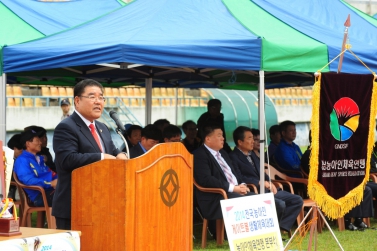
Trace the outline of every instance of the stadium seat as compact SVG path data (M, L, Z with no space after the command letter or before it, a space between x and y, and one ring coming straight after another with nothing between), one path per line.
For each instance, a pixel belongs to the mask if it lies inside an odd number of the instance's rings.
M133 88L134 96L138 97L141 97L140 88L139 87L135 87Z
M203 89L200 89L200 97L207 98L209 96L207 92Z
M140 95L143 97L145 97L146 93L145 87L141 87L140 90Z
M281 89L282 96L283 95L285 95L287 97L291 97L295 95L295 92L293 88L288 88L290 87Z
M66 87L67 96L73 97L74 95L74 89L71 87Z
M58 87L58 91L60 96L63 97L67 96L67 92L65 87Z
M13 96L14 94L13 93L13 89L11 85L7 84L6 87L6 95L9 96Z
M175 88L167 88L167 96L171 97L175 97Z
M275 97L279 98L280 96L281 98L280 89L276 88L275 88L273 90Z
M42 96L51 96L50 88L47 86L42 86L41 89Z
M116 97L120 97L121 95L120 94L120 90L118 88L114 88L112 89L113 93L113 96Z
M127 97L128 95L127 90L129 89L127 88L122 87L118 89L120 90L119 91L120 97Z
M152 88L152 96L157 97L161 97L161 89L158 87L154 87L156 88Z
M161 96L163 97L167 97L167 88L163 87L160 88L161 92Z
M41 98L35 98L35 107L43 107L42 101Z
M21 104L21 98L14 98L15 104L15 106L19 107Z
M158 101L161 101L157 98L152 98L152 106L160 106L160 102Z
M59 96L59 92L57 87L52 87L54 86L50 87L51 96L56 97L58 97Z
M271 98L275 97L274 90L272 89L267 89L266 88L265 93L269 98Z
M127 96L130 97L134 97L135 95L134 88L132 87L126 87L127 91Z
M15 107L16 105L14 98L7 98L7 106L10 107Z
M23 106L26 107L33 107L33 99L31 98L23 98Z
M123 98L122 100L125 106L130 106L129 98Z
M13 95L16 96L23 96L22 91L20 86L13 86Z
M303 98L303 88L301 87L297 87L296 90L297 97L301 98L302 96Z

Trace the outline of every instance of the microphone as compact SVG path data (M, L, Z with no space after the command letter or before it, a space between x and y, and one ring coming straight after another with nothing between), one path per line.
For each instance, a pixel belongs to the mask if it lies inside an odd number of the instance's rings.
M118 128L122 133L123 135L124 131L124 127L119 118L118 114L114 111L113 110L109 112L110 117L113 119L116 124Z

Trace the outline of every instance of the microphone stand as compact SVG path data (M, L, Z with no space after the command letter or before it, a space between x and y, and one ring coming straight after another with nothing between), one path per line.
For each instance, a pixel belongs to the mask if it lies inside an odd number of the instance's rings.
M127 150L127 151L126 155L129 160L129 149L128 144L121 131L119 128L116 128L116 131L119 136L120 134L120 136L123 140L125 144L125 146Z

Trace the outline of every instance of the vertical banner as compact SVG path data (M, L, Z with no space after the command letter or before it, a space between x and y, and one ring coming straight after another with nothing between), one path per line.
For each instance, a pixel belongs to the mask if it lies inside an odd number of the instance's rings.
M220 201L229 244L231 251L246 250L284 250L278 221L276 213L274 198L272 193L266 193L268 194L263 194L230 199Z
M319 75L313 89L313 105L311 126L312 130L312 137L308 191L309 197L314 200L321 209L328 217L335 219L343 216L362 201L365 184L369 180L370 160L374 143L374 134L376 111L376 83L373 75L347 74L325 73Z

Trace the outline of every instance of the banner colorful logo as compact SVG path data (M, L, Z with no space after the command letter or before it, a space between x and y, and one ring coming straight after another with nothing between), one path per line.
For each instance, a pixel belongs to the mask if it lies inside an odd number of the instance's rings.
M360 113L358 105L352 99L347 97L343 97L336 102L330 115L330 130L332 135L336 140L341 141L345 141L351 138L353 134L357 129L359 125L359 121Z

